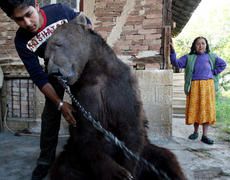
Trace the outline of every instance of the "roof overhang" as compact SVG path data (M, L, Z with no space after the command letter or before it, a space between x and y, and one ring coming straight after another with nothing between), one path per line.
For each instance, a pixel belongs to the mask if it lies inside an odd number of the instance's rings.
M177 36L183 29L185 25L186 25L190 18L191 18L192 14L197 7L201 1L202 0L172 0L172 21L176 23L176 25L174 29L172 30L172 34L173 36Z

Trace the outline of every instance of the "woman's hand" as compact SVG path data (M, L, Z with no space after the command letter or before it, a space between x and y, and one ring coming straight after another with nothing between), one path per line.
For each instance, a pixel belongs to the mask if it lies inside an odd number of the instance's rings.
M172 38L170 41L170 51L172 52L176 51L174 49Z

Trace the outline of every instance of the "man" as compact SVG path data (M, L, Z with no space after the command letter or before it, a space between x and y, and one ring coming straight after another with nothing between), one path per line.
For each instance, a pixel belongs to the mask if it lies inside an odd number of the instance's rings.
M32 180L36 180L43 179L48 173L48 171L55 158L56 148L58 140L58 134L60 126L61 112L69 124L75 125L76 123L72 113L72 106L68 103L62 101L64 91L55 78L49 77L40 64L38 57L44 58L44 53L48 38L52 35L54 31L58 26L71 20L80 14L72 9L62 4L56 4L50 5L40 8L36 0L0 0L0 8L13 20L18 24L19 28L16 33L15 42L15 46L19 56L23 62L31 78L45 96L46 98L45 106L42 115L42 119L40 143L41 152L37 161L37 165L32 174ZM45 65L47 65L47 60L45 60ZM88 19L88 23L90 27L90 22Z

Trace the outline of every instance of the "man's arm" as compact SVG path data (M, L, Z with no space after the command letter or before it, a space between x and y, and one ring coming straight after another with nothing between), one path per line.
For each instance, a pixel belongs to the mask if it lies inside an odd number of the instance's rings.
M29 50L24 46L20 44L20 39L17 39L17 36L15 40L16 49L17 51L19 56L23 62L32 80L45 96L49 98L57 107L58 109L59 104L62 100L61 99L57 94L55 90L52 86L48 81L48 77L47 73L45 73L42 67L39 63L38 57L34 53ZM73 110L72 106L68 103L63 101L63 105L60 109L66 121L72 124L76 124L76 122L72 114L72 110Z
M62 102L62 101L59 97L54 89L50 83L47 83L40 89L43 94L50 99L53 103L57 105L57 109L59 106L60 102ZM76 124L76 122L75 118L74 118L72 113L73 111L73 107L71 106L72 105L66 102L63 102L63 104L60 108L60 110L62 113L67 122L74 125Z

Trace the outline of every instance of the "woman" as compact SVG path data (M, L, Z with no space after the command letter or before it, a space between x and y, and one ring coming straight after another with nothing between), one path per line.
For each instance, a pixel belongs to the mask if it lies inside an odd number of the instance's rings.
M194 132L187 138L194 140L198 138L198 133L199 125L202 125L203 133L201 139L202 142L210 145L215 142L207 136L208 127L216 122L215 98L215 94L218 81L214 81L219 73L220 73L226 68L226 64L224 60L212 53L210 51L207 39L203 37L196 37L192 44L190 53L181 57L177 60L175 51L172 44L171 47L171 52L170 57L172 65L178 68L185 68L185 81L184 88L186 96L186 124L189 125L194 124Z

